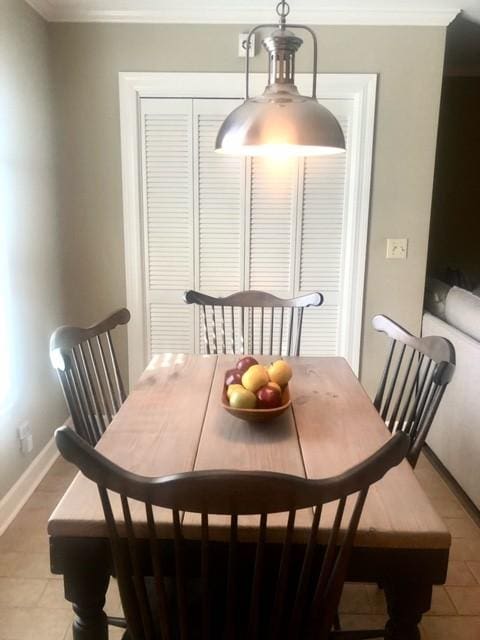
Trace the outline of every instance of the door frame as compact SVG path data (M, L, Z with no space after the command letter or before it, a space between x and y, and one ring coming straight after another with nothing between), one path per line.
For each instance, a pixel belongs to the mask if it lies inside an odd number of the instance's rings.
M144 369L146 352L146 321L144 311L144 272L141 217L142 205L140 139L140 99L145 98L243 98L245 77L243 73L167 73L119 72L120 123L124 234L127 305L133 315L128 327L128 361L130 386L136 381ZM354 108L352 123L350 158L350 184L345 196L346 200L344 226L345 254L342 263L342 281L344 285L340 303L339 334L339 354L345 357L357 375L359 369L370 198L377 74L317 74L317 96L320 101L324 99L353 100ZM264 91L265 73L251 74L251 94L256 95ZM311 74L296 74L296 83L300 92L308 94L311 90Z

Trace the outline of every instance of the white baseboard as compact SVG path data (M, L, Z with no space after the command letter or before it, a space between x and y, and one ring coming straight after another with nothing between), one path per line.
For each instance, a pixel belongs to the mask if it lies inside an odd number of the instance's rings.
M2 535L32 494L58 457L59 453L55 444L54 438L52 438L36 457L25 471L6 494L0 501L0 535Z

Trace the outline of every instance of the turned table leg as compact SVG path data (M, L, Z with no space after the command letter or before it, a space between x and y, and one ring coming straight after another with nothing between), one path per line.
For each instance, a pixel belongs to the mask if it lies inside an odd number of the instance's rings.
M387 601L387 605L389 617L385 630L385 636L386 640L420 640L420 633L418 626L424 613L428 611L431 607L432 585L428 584L413 582L394 582L383 584Z
M101 538L84 538L54 537L50 536L50 556L52 573L63 575L65 598L72 603L75 618L73 624L73 640L108 640L107 617L103 610L107 590L111 573L111 564L108 540Z
M107 617L103 610L105 602L105 597L109 581L109 575L92 569L74 574L64 575L65 598L71 602L75 616L72 627L74 640L108 640L108 632Z

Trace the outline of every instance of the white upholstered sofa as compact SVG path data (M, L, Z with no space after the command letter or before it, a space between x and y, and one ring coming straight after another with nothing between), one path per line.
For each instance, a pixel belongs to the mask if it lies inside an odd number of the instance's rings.
M439 335L447 338L453 343L456 353L457 367L452 381L447 388L426 442L476 506L480 509L480 289L471 292L455 287L450 287L439 281L431 279L427 285L426 297L422 331L423 335Z

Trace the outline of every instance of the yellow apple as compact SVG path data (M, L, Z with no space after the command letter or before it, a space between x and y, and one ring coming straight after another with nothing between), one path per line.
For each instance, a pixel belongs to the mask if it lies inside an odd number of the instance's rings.
M243 375L242 378L242 385L248 390L254 393L262 387L267 385L269 381L269 377L267 372L264 366L259 364L251 366Z
M230 398L231 394L235 391L238 391L245 390L242 384L230 384L227 388L227 393L226 391L227 398Z
M282 360L277 360L268 367L268 375L271 381L276 383L282 387L287 385L292 376L292 370L290 366L286 361ZM243 377L242 382L243 384Z
M237 408L247 409L251 409L255 408L256 404L256 397L254 393L242 387L241 389L233 390L229 398L229 402L230 406Z

